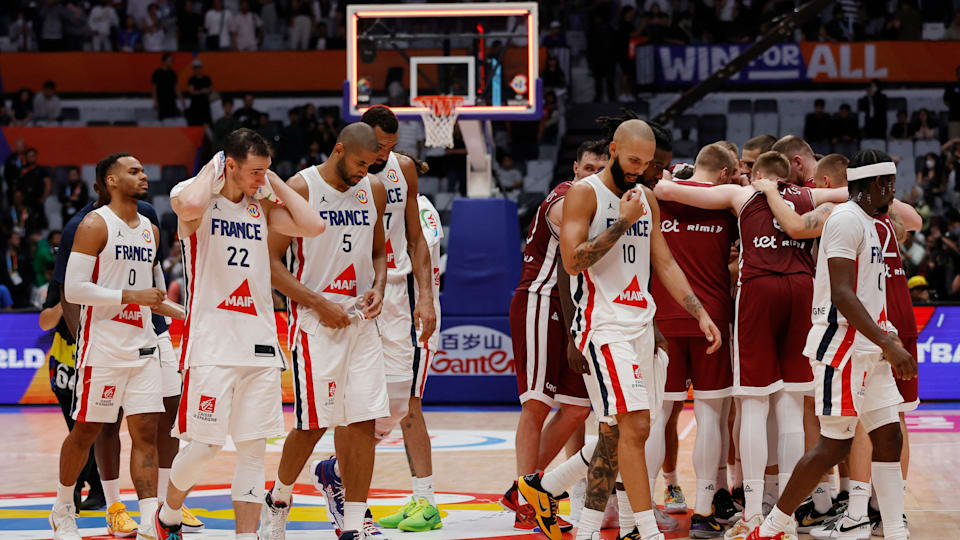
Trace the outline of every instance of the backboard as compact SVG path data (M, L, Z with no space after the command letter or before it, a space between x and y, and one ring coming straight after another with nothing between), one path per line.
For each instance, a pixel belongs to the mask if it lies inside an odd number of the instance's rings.
M402 119L419 119L421 108L412 102L419 95L455 95L463 98L463 105L458 109L461 120L534 120L542 115L542 85L539 78L539 55L538 14L536 1L493 3L348 5L347 10L347 79L344 83L343 114L348 120L356 121L370 105L387 104Z

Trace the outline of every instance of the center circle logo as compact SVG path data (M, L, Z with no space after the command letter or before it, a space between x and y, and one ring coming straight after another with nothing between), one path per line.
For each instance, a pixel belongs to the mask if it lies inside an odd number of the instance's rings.
M359 202L363 204L367 204L368 200L367 194L365 190L362 189L357 192L356 197Z
M250 203L247 208L248 214L255 218L260 218L260 209L258 205L254 203Z
M152 243L152 237L150 231L146 230L145 229L142 233L143 240L148 243Z
M387 179L391 181L398 184L399 180L396 169L389 169L386 175Z

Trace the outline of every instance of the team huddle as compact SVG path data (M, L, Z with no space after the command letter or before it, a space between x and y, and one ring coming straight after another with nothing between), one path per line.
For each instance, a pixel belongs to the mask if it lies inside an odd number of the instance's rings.
M236 448L236 465L231 487L237 539L284 539L294 483L323 433L334 427L336 456L310 464L310 476L327 497L327 511L340 539L384 538L366 505L377 442L401 425L413 479L413 497L398 513L379 520L380 527L423 532L443 526L434 496L429 438L420 405L429 363L438 343L440 216L427 198L417 195L417 179L425 164L395 152L399 120L387 107L373 107L357 123L345 126L328 161L301 171L285 182L270 170L272 152L264 138L245 128L231 133L220 152L194 177L175 186L170 194L182 251L187 295L184 307L168 300L157 255L161 232L138 210L147 192L147 178L140 161L126 153L111 154L98 163L96 186L100 197L95 209L79 220L63 283L65 300L80 307L76 362L77 382L70 414L76 423L61 447L57 498L49 518L55 539L77 540L75 485L98 433L125 414L132 441L130 469L139 502L140 524L133 521L118 500L108 513L108 534L152 540L174 540L203 527L183 503L229 435ZM284 433L280 372L293 370L296 426L288 433L273 488L264 493L266 440ZM272 289L288 297L289 364L278 342ZM175 358L168 334L145 323L155 316L184 319L180 358ZM158 467L158 438L172 436L187 443L164 468Z
M896 164L886 152L864 149L851 160L837 153L820 157L799 137L758 136L745 144L741 155L735 144L722 140L701 149L693 166L681 164L665 171L672 159L671 136L660 126L630 116L600 119L611 139L581 144L574 167L574 180L558 185L539 206L527 236L522 277L511 304L510 321L522 408L516 438L518 479L500 502L515 513L515 528L539 531L552 540L576 526L576 539L600 539L600 528L619 527L619 539L654 540L680 527L671 513L685 514L688 508L676 477L677 417L691 387L697 430L693 461L697 481L689 537L761 540L787 540L802 532L819 539L907 538L904 497L906 434L902 413L917 407L916 326L897 242L923 224L915 209L895 199ZM584 445L583 423L591 408L599 420L598 440ZM665 486L664 510L653 503L653 488L662 467ZM558 515L558 499L570 496L570 522ZM563 447L568 460L543 474ZM832 471L839 464L839 487ZM559 409L544 427L551 408Z

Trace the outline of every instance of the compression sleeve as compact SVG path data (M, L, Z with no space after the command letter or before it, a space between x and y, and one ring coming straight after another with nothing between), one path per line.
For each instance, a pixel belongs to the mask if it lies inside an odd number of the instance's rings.
M167 289L164 276L163 271L161 264L156 264L153 266L154 280L154 287L158 288L164 291L168 290Z
M91 281L97 258L83 253L74 252L69 255L67 266L64 287L65 298L70 303L91 306L122 305L122 289L110 289L96 284Z

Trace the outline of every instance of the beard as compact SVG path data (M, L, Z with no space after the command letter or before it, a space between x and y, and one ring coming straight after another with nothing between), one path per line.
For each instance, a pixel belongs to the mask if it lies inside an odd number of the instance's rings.
M610 168L611 175L617 188L624 192L628 191L636 186L636 182L638 177L634 176L633 182L627 183L627 176L620 164L618 155L613 155L613 162Z
M133 196L134 199L139 200L146 200L148 196L149 190L143 190L143 191L135 193Z
M358 182L353 180L353 179L346 167L344 160L341 159L337 162L336 167L337 173L340 178L346 185L351 187L357 184Z
M375 162L368 167L368 172L372 174L377 174L381 172L385 168L386 164L386 159L382 162Z

